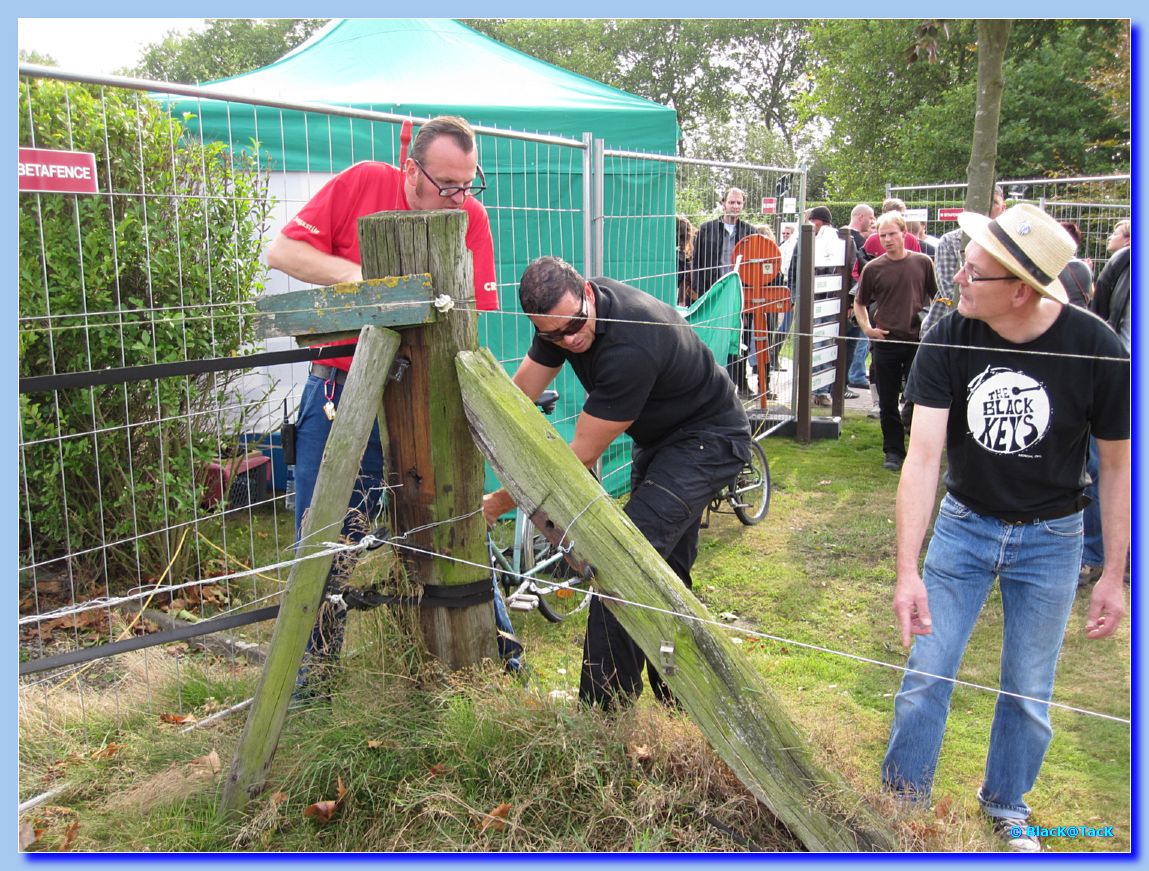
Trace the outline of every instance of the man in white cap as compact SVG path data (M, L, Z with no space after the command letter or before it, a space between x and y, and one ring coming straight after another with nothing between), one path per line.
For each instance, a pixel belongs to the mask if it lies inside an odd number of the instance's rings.
M1020 203L993 219L965 211L958 222L971 239L957 277L961 293L956 311L923 337L905 392L915 404L914 425L897 495L897 582L893 605L905 646L915 639L894 709L894 719L882 773L883 786L905 801L928 804L955 676L974 624L996 578L1000 580L1003 626L1000 684L979 803L1013 850L1040 850L1023 797L1033 786L1052 735L1048 710L1057 659L1075 597L1082 542L1086 450L1091 432L1097 441L1101 461L1100 500L1104 520L1105 564L1089 603L1085 632L1091 640L1112 636L1125 613L1124 572L1129 535L1130 483L1129 358L1117 337L1100 318L1069 304L1057 277L1074 251L1073 239L1050 216L1034 206ZM946 488L921 574L917 563L933 506L942 451L947 451Z

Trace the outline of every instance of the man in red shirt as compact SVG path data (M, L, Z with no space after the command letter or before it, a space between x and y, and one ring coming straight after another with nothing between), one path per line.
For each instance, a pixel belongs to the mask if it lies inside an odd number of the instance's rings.
M321 285L362 280L357 219L380 211L462 209L469 216L465 244L472 254L476 306L481 310L498 310L498 301L490 223L485 208L474 197L486 187L478 165L474 131L463 118L442 115L422 125L402 168L375 161L359 162L335 176L291 219L267 250L268 265L304 282ZM297 413L295 481L297 538L304 514L310 505L320 462L351 361L351 355L312 364ZM368 531L380 505L383 487L383 453L377 424L369 439L342 532L354 541ZM312 659L336 656L341 646L345 614L324 604L310 643ZM350 561L336 560L328 579L328 592L335 592L352 569Z

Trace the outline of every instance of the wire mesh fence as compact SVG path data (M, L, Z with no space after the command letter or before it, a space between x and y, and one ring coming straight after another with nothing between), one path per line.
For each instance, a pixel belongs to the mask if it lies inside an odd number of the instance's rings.
M1059 220L1076 224L1081 239L1077 256L1092 265L1094 276L1098 275L1110 257L1106 247L1107 239L1117 221L1130 219L1131 213L1131 177L1127 175L1003 180L999 182L1008 205L1024 202L1035 204ZM887 195L903 199L909 209L927 209L927 232L938 236L956 227L955 212L960 211L965 201L967 184L963 183L934 185L887 186ZM941 217L942 210L948 210L950 217Z
M87 152L95 157L97 193L82 195L20 193L20 619L22 659L32 660L153 630L162 613L197 619L276 602L286 582L294 537L290 468L284 461L279 426L292 416L307 374L307 362L256 362L256 355L287 354L295 342L259 336L253 301L260 295L298 289L301 283L265 266L262 253L284 224L337 172L359 160L398 161L402 116L267 101L227 99L209 89L22 67L20 82L20 147ZM528 262L543 254L559 255L586 273L610 275L672 303L676 295L675 219L684 210L701 222L729 185L742 186L753 203L782 186L802 187L801 171L715 163L604 149L601 142L477 127L479 159L488 183L482 199L492 222L500 311L479 313L480 341L512 372L534 333L517 304L517 279ZM569 439L584 391L567 370L556 384L563 398L553 422ZM611 491L626 491L629 447L625 439L606 457ZM28 680L27 687L69 681L82 700L89 689L80 669Z

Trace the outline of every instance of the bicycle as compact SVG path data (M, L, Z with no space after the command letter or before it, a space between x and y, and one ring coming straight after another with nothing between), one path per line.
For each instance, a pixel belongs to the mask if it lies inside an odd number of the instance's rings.
M502 585L508 610L537 611L548 621L557 623L587 607L591 598L593 573L587 567L581 574L571 566L575 561L566 559L568 554L548 541L521 510L516 509L511 543L497 544L493 532L488 531L488 546L492 572ZM708 526L710 513L734 513L744 525L755 525L765 517L769 508L771 489L769 466L764 451L755 439L750 444L750 459L733 482L714 495L701 526ZM559 396L556 391L546 390L535 402L545 414L552 414Z
M557 623L589 606L592 591L593 571L586 565L579 571L574 568L575 559L569 557L567 549L556 547L539 532L521 509L516 509L511 543L497 544L493 531L488 531L488 549L493 576L501 583L507 608L516 611L537 611L548 621ZM536 404L547 416L554 412L559 396L558 391L546 390L536 400Z
M760 522L766 515L769 509L772 488L768 461L763 450L756 439L750 441L750 459L734 481L714 496L708 508L702 526L708 527L710 513L734 513L744 525L753 526ZM723 504L728 505L730 510L724 509Z

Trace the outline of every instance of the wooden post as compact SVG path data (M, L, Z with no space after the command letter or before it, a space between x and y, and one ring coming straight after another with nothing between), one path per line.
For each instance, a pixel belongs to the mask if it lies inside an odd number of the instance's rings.
M463 399L476 441L519 506L531 515L540 508L565 534L578 556L596 567L595 588L609 596L655 608L629 606L603 599L655 666L715 749L745 784L809 850L817 851L893 850L895 842L887 829L839 777L818 766L797 730L760 677L723 633L710 626L711 616L589 474L555 430L514 385L488 351L458 354L458 367Z
M219 815L226 817L242 810L249 799L262 791L280 735L295 682L322 599L326 579L333 557L329 554L294 564L276 623L265 667L225 784ZM340 404L323 455L310 508L303 519L298 557L322 550L324 541L338 540L364 452L399 342L398 333L378 327L363 327Z
M813 358L813 348L814 252L814 225L804 223L798 229L799 236L798 251L794 255L800 257L798 273L797 306L795 321L797 340L795 367L795 376L797 380L796 439L799 443L808 444L811 440L811 385Z
M360 219L360 237L364 278L429 272L436 294L447 296L454 305L433 323L404 329L398 355L411 363L400 383L390 385L383 398L389 433L387 461L393 477L393 513L396 531L411 531L404 541L414 549L399 549L409 577L420 584L449 585L477 582L487 577L486 524L480 511L484 479L482 458L473 448L460 396L454 360L458 351L477 349L477 324L470 252L465 246L466 214L460 210L384 213ZM492 605L488 602L461 609L423 608L419 614L427 650L453 669L498 657Z

